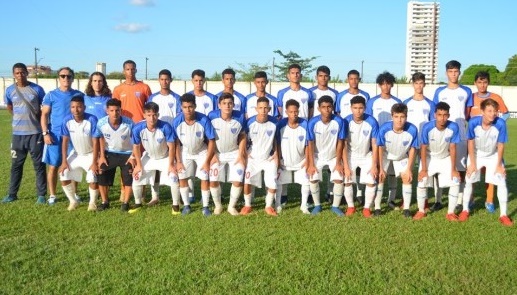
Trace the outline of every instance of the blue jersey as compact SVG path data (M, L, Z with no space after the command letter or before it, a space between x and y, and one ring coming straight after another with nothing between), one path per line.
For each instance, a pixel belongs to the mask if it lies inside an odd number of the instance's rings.
M234 107L233 109L242 113L244 113L245 107L245 103L246 99L244 95L234 90L233 94L232 94L234 98ZM216 94L215 105L215 109L218 109L218 98L221 96L223 92L218 92L220 93Z
M190 125L185 122L185 118L183 113L179 114L173 121L173 128L182 146L183 150L182 152L191 155L195 155L207 149L207 141L215 139L215 133L212 125L208 117L200 113L196 112L195 115L195 120L194 124Z
M219 153L225 153L234 151L239 149L239 143L238 139L240 134L244 131L245 122L244 115L237 111L233 110L230 120L224 120L221 116L221 110L215 110L210 112L208 116L214 128L216 136L215 141L217 149Z
M12 127L12 131L14 135L29 135L41 133L40 117L41 111L41 104L45 94L43 88L35 83L30 82L26 87L18 87L14 84L8 87L5 92L5 104L12 106L13 110Z
M116 129L110 124L108 115L98 120L96 132L93 136L97 138L103 137L105 141L105 150L109 152L123 154L131 154L132 152L131 133L132 135L133 122L130 118L123 116L120 118L121 122L119 126Z
M506 143L508 140L508 136L507 132L506 123L502 118L496 117L489 128L485 130L482 125L483 116L476 116L469 121L468 128L468 140L474 140L475 144L475 151L477 157L488 157L493 155L497 153L497 147L498 143Z
M393 130L393 122L391 121L385 123L380 127L377 140L377 145L380 147L385 147L384 157L390 160L401 160L408 157L409 150L412 148L418 149L418 137L417 128L412 124L407 121L403 127L402 132L398 133Z
M107 109L106 105L107 101L111 99L111 97L109 96L91 96L85 95L84 97L85 109L85 113L87 113L96 116L98 120L99 119L107 115L106 110Z
M247 118L250 118L258 114L255 108L257 104L258 96L257 98L256 93L252 93L245 97L245 113ZM268 98L269 102L270 110L268 114L268 115L272 116L277 117L279 116L277 98L268 93L266 93L265 97Z
M79 91L72 89L68 91L64 92L58 88L47 93L43 99L42 105L50 107L49 121L49 125L48 127L51 132L60 138L61 132L61 126L63 122L65 117L70 113L70 104L72 96L83 93Z
M380 127L386 122L391 121L391 108L394 104L403 103L396 97L392 96L389 98L383 98L379 95L378 95L367 101L365 112L373 116L377 121Z
M282 108L283 112L281 115L283 117L287 117L286 110L286 102L291 99L295 100L300 104L299 113L299 117L306 119L309 119L309 109L314 107L314 98L312 92L305 88L300 86L300 89L296 91L288 87L283 89L278 92L277 99L278 106Z
M169 151L167 143L174 143L176 137L173 130L171 125L164 121L158 120L156 124L155 129L152 131L147 128L147 123L145 120L138 123L133 127L132 132L132 143L136 145L142 144L142 145L148 154L151 159L162 159L168 157L168 153Z
M324 123L321 119L321 115L311 118L308 124L308 141L314 141L314 157L324 161L328 161L336 157L336 149L338 140L344 140L347 135L347 130L344 122L342 118L332 114L329 123Z
M454 122L448 120L445 127L443 130L439 130L436 126L436 121L433 120L424 124L421 130L419 135L421 140L420 145L427 145L427 154L431 157L435 158L442 159L450 155L449 148L451 144L456 144L460 142L459 129L458 125Z
M356 123L353 118L353 115L348 115L344 120L345 124L348 129L348 135L346 145L348 153L349 158L363 158L370 154L372 150L372 140L377 138L379 129L377 121L370 115L363 113L363 119L360 123Z
M346 118L348 115L352 114L350 100L355 96L360 96L364 97L366 102L370 99L370 95L366 92L360 89L358 94L351 94L348 89L338 94L338 95L336 99L335 106L335 112L341 116L342 118Z
M277 126L277 144L279 142L284 166L289 167L295 167L300 165L305 159L305 149L308 143L307 137L308 131L308 121L302 118L298 118L298 126L295 128L290 127L288 123L288 117L280 120Z
M93 145L92 136L97 132L96 130L98 121L96 116L86 113L85 113L82 122L77 122L71 114L66 116L63 121L61 135L65 136L70 138L70 141L73 146L75 151L80 155L85 155L93 152Z
M172 125L173 120L181 111L181 104L179 95L171 91L169 95L164 95L159 92L153 93L149 98L148 102L153 102L159 105L159 119L164 121Z

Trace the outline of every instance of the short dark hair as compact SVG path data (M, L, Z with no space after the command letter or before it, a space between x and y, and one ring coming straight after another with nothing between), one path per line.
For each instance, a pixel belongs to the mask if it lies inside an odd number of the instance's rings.
M172 74L168 69L164 69L160 71L158 77L160 77L162 75L166 75L170 78L168 79L172 79Z
M351 75L358 75L356 76L360 77L360 74L357 70L353 69L351 70L347 73L347 77L349 77Z
M190 93L184 93L180 98L180 100L181 104L186 103L193 103L191 104L196 105L196 99L194 94Z
M225 99L231 99L233 103L234 101L234 97L231 93L225 92L224 92L219 96L218 101L220 103Z
M204 80L205 76L205 71L200 69L197 69L193 71L191 75L191 78L194 78L194 76L199 76L203 78Z
M132 64L136 69L136 63L132 60L126 60L125 62L124 60L123 67L124 69L127 64Z
M356 104L362 104L364 106L366 105L366 101L364 97L359 95L357 95L353 97L350 101L350 103L351 105Z
M490 84L490 75L488 71L478 71L475 76L474 81L477 81L479 79L484 80L486 79Z
M489 106L493 106L494 108L498 110L499 108L499 103L493 99L489 98L487 98L482 101L480 106L481 110L485 110L485 108Z
M321 96L318 100L318 106L321 106L322 103L330 103L332 106L334 102L331 96L327 95L325 95Z
M455 60L450 60L452 61L447 62L445 66L446 68L446 70L451 69L456 69L460 70L461 68L461 63Z
M415 72L412 76L412 82L420 81L424 81L425 83L425 74L424 74L421 72Z
M401 103L395 103L391 108L391 113L392 115L396 113L402 113L406 115L407 116L408 109L406 104Z
M290 106L296 106L298 109L300 106L299 102L293 99L289 99L286 103L285 109L286 107L286 109Z
M225 77L223 76L228 74L233 76L234 78L236 74L234 70L230 68L226 68L226 69L222 71L221 77Z
M324 65L320 66L319 66L316 71L316 73L322 72L328 75L330 75L330 71L329 67L328 67Z
M15 63L12 68L13 73L16 68L19 68L24 69L22 70L26 73L28 73L28 70L25 64L21 63Z
M73 102L78 102L84 104L84 95L82 93L78 93L72 96L70 101Z
M255 73L254 78L255 79L259 78L263 78L267 79L267 73L264 71L259 71Z
M386 83L391 84L389 85L394 85L395 81L396 80L394 75L387 71L384 71L384 72L378 75L376 79L376 83L379 85Z
M57 74L59 75L59 73L63 70L67 70L69 71L71 76L72 76L72 79L74 79L75 75L74 71L69 67L65 66L66 67L62 67L57 70Z
M157 103L153 102L149 102L145 104L143 110L144 112L149 111L153 111L151 112L158 113L159 111L159 105Z
M293 64L289 65L288 70L289 71L294 68L295 68L301 71L301 67L300 65L295 63L296 64Z
M445 102L442 101L442 102L437 103L435 107L435 113L439 110L443 110L449 112L450 108L450 105Z
M265 97L259 97L257 100L257 105L262 102L266 102L268 105L269 107L269 99Z
M108 100L106 104L107 107L114 106L119 107L120 109L121 105L121 101L115 98L111 98L113 99Z

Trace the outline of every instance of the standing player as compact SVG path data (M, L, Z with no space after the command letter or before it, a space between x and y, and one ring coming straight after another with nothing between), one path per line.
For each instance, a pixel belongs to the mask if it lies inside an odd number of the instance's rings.
M262 181L261 172L264 171L264 183L267 188L267 193L265 203L265 211L268 215L277 216L277 213L273 207L276 191L277 170L279 165L278 152L278 146L275 139L277 119L268 115L271 107L267 98L262 97L257 100L257 108L256 106L257 115L249 119L246 123L246 129L249 139L248 157L244 183L244 197L245 205L241 210L240 215L248 215L252 210L251 204L253 187L262 187Z
M132 188L135 200L135 209L129 210L129 213L135 213L142 205L142 195L144 186L148 184L153 185L153 191L158 191L160 184L170 186L173 204L172 211L173 214L179 214L179 192L177 180L177 173L174 165L175 155L175 141L176 137L174 133L171 125L164 121L158 119L159 115L159 105L153 102L148 102L144 107L144 114L145 120L138 123L134 126L132 131L133 155L136 161L136 164L133 170L133 177ZM159 201L157 193L147 205L156 205ZM142 146L146 151L142 154ZM159 179L154 179L159 176Z
M259 97L264 97L268 98L271 109L268 115L275 117L279 117L277 101L277 98L266 92L266 87L268 83L267 73L263 71L259 71L255 73L254 80L254 84L256 88L256 92L248 95L245 99L245 118L248 119L256 115L257 115L256 109L257 101Z
M281 205L281 197L284 184L293 183L293 173L294 175L294 182L301 185L301 203L300 210L305 214L310 214L307 204L310 191L310 183L307 174L307 170L309 155L309 151L307 147L307 132L308 128L306 120L298 117L299 103L293 99L286 102L287 118L281 119L277 126L277 142L280 146L279 150L280 166L280 172L277 183L279 184L276 194L276 211L280 212L282 208Z
M92 115L96 116L97 120L105 116L106 116L106 102L110 99L112 94L107 84L106 78L103 73L99 72L95 72L90 75L88 83L85 90L84 102L86 108L85 112Z
M296 64L291 64L288 68L287 78L289 82L289 86L279 91L277 97L278 108L279 112L282 117L287 117L285 109L285 105L288 100L293 99L299 102L300 106L299 113L299 117L306 119L312 118L313 114L314 106L314 99L311 91L305 88L300 85L301 79L302 78L301 69L300 65Z
M45 93L42 87L27 80L28 72L26 65L22 63L15 63L12 68L15 83L7 88L5 92L5 103L9 112L12 116L12 133L13 131L11 146L11 169L9 189L9 193L2 201L2 203L8 203L18 200L17 196L22 180L24 163L28 153L30 153L33 163L36 179L37 204L46 204L45 196L47 192L46 170L45 165L42 161L43 151L43 137L40 123L41 105Z
M434 112L434 120L424 124L419 135L421 139L420 152L420 160L417 190L417 202L419 210L412 219L419 220L426 216L425 209L425 201L427 197L427 188L430 184L433 176L440 188L449 187L448 197L449 199L446 218L451 221L456 221L458 218L454 211L457 202L457 198L459 191L459 174L456 168L456 144L460 142L459 132L459 128L457 124L449 120L449 106L446 102L441 102L436 105Z
M243 114L234 110L234 95L224 92L219 97L218 109L211 112L208 116L214 128L216 136L215 141L217 151L213 158L210 169L210 189L215 206L214 214L220 214L222 211L220 182L226 180L226 172L228 172L228 182L231 182L230 199L228 207L228 212L232 215L240 215L235 206L242 191L244 173L246 165L246 145L245 120Z
M119 167L122 180L122 201L121 210L125 212L129 210L129 201L132 190L132 169L136 165L134 157L132 157L131 131L133 126L133 121L129 118L121 115L121 102L117 99L110 99L107 103L107 113L108 115L98 120L96 132L93 136L100 139L99 143L99 160L98 158L99 173L97 177L102 203L98 209L101 211L110 208L109 197L109 187L113 185L117 166Z
M205 115L207 115L216 108L216 96L209 92L204 90L205 78L205 71L197 69L192 72L191 76L194 89L188 93L195 95L196 107L196 111Z
M451 60L446 65L446 73L448 80L448 84L436 89L433 101L436 104L442 101L450 105L450 120L458 124L460 135L460 141L456 146L456 165L461 177L460 181L460 192L458 196L458 204L457 208L459 212L461 208L467 157L467 138L466 134L467 122L469 118L470 109L473 104L472 93L470 88L459 84L459 77L461 73L461 64L455 60Z
M321 207L318 181L322 181L322 172L324 168L328 168L331 172L329 178L334 182L333 193L333 203L331 209L332 212L339 216L343 216L344 214L339 207L343 194L343 178L348 180L351 176L348 163L347 151L344 148L344 141L347 135L346 127L342 118L333 113L333 101L330 96L324 95L318 101L319 115L311 119L308 124L308 138L309 152L307 172L309 176L311 192L315 206L311 213L315 215L321 212Z
M375 197L375 186L378 173L378 156L379 156L377 144L378 129L379 129L377 122L372 116L365 113L366 99L362 96L356 95L350 101L352 113L345 118L345 123L348 128L348 136L345 142L345 148L347 151L349 168L352 172L352 179L349 181L345 181L344 195L348 207L346 213L347 217L355 213L352 183L357 183L355 171L360 170L360 182L366 185L365 192L365 203L363 211L363 216L367 218L371 217L370 207Z
M182 211L183 215L189 214L191 210L190 205L188 179L195 176L201 180L202 210L203 215L207 216L211 215L209 208L210 193L209 186L209 176L210 164L215 151L215 133L208 117L195 111L196 107L196 99L194 95L188 93L180 96L182 113L177 116L173 122L173 128L177 135L176 144L178 148L176 154L176 167L178 174L180 186L180 194L183 201L184 207Z
M349 88L339 93L336 99L335 108L335 112L343 118L345 118L349 115L352 114L350 101L353 97L358 95L364 97L366 102L370 99L370 95L366 92L359 89L359 84L361 80L360 75L358 71L354 69L349 71L347 75L347 80Z
M463 202L463 210L459 216L459 221L466 221L469 216L469 197L472 192L472 184L476 182L480 181L480 169L484 166L486 170L485 177L485 182L490 183L497 186L497 195L499 200L500 212L500 216L499 220L503 225L508 226L514 225L512 221L507 215L507 208L508 192L506 184L506 172L503 160L504 150L504 146L508 139L506 124L504 120L498 117L498 112L499 104L494 100L489 98L482 101L481 108L482 115L471 119L468 126L468 156L466 176L465 195Z
M160 110L158 119L166 122L172 125L173 120L181 110L180 103L180 96L172 91L170 87L172 80L172 75L170 71L166 69L164 69L159 72L158 80L160 85L160 91L152 94L149 99L149 102L153 102L157 104Z
M310 88L309 91L311 90L314 101L318 101L319 98L325 95L330 96L333 100L335 106L335 104L338 93L335 89L329 87L328 85L330 78L330 69L326 66L322 65L317 68L316 73L316 77L317 85ZM314 108L313 116L316 116L320 114L318 108Z
M235 72L232 68L228 68L224 70L221 75L224 87L223 91L219 92L215 97L220 97L224 93L231 93L234 97L234 110L238 111L243 113L245 108L245 100L246 100L245 96L238 92L234 90L235 78ZM217 100L214 102L217 109Z
M50 194L48 201L48 205L54 205L57 200L56 195L56 190L58 170L62 160L61 146L62 148L61 135L61 127L64 117L70 114L70 101L72 97L79 94L82 95L80 91L72 89L72 83L74 79L74 71L68 67L63 67L58 70L59 82L59 87L46 94L43 100L41 111L41 126L45 144L43 160L48 166L47 179L47 183Z
M93 115L85 113L85 106L84 99L82 94L77 94L71 98L70 108L71 114L66 116L63 121L62 128L62 162L59 171L62 188L70 203L68 209L70 211L75 210L79 204L75 198L76 183L82 181L82 171L86 172L86 180L89 184L89 202L88 211L95 211L98 194L98 187L96 179L98 168L97 162L99 150L98 146L99 142L98 138L92 138L92 135L96 133L97 118ZM67 155L70 142L73 146L73 151Z
M375 208L374 215L378 217L381 213L381 200L383 193L384 181L386 177L387 171L392 170L395 177L401 177L402 181L403 201L403 215L408 218L412 216L409 210L411 204L412 188L411 184L412 178L412 168L414 164L415 152L418 147L418 137L417 128L412 124L407 121L407 105L398 102L391 107L392 121L384 123L379 129L377 144L379 148L379 182L375 202Z

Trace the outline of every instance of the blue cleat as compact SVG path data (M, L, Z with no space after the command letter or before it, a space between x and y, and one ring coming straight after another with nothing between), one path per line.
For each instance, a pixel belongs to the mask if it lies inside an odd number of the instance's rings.
M345 216L344 215L344 214L342 210L338 207L336 207L332 206L331 209L331 211L337 215L339 217Z
M182 210L182 215L187 215L191 213L191 209L190 205L185 205Z
M321 205L316 205L318 206L314 206L313 210L311 212L312 215L316 215L320 213L322 210L322 209Z
M202 210L202 214L206 217L207 217L211 215L211 213L208 207L203 207Z
M0 202L5 203L10 203L16 201L18 198L15 196L7 195L9 196L7 196Z
M493 203L486 202L485 205L486 210L490 213L495 213L495 207Z
M42 205L46 204L46 200L45 196L38 196L37 199L36 204L44 204Z

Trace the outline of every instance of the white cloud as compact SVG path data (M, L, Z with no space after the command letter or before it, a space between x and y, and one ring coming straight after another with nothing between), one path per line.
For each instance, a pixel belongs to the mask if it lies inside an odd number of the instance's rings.
M154 6L155 4L153 0L130 0L130 4L137 6Z
M129 33L138 33L151 30L150 29L150 26L146 24L132 23L127 23L123 24L120 24L115 27L115 30L119 31L123 31Z

